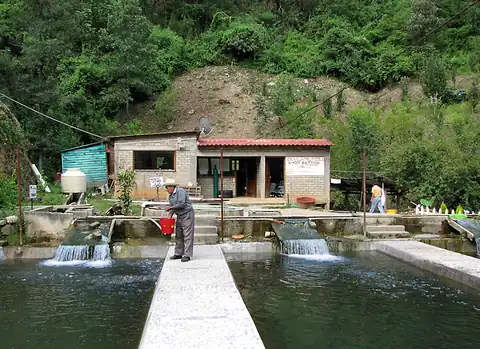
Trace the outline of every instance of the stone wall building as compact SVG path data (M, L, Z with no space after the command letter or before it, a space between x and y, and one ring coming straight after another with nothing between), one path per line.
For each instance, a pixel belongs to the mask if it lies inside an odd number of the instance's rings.
M151 199L157 197L157 189L155 185L168 178L173 178L183 187L206 198L218 197L220 188L220 171L224 173L224 197L236 197L243 196L259 198L282 197L288 202L294 203L298 196L310 196L315 198L317 203L328 207L330 200L330 148L333 144L324 139L230 139L200 138L197 131L109 137L113 162L108 165L114 169L115 176L125 170L134 170L137 175L137 188L134 194L137 199ZM166 199L166 193L161 184L158 189L158 199Z

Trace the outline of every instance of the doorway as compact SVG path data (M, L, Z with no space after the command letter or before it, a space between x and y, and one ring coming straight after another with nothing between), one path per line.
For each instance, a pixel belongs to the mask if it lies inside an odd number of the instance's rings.
M285 158L266 158L265 171L265 197L284 197L285 193L284 172L284 168Z
M236 172L236 197L240 196L257 197L257 172L258 164L256 158L241 158L235 160L238 161L238 168Z

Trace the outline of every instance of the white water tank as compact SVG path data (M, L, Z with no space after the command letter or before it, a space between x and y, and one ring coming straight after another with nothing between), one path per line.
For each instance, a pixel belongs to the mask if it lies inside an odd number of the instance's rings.
M61 181L62 191L65 193L82 193L86 192L87 186L87 178L85 174L78 168L68 168L66 172L61 175Z

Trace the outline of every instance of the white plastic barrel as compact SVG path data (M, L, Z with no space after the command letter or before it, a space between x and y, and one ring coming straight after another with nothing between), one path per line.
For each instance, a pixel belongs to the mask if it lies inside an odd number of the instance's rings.
M65 193L82 193L86 192L87 186L87 178L85 174L78 168L68 168L66 172L61 175L61 181L62 191Z

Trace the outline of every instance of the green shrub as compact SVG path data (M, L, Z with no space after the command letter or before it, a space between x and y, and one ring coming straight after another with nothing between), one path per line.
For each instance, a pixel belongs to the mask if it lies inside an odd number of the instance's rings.
M267 41L267 36L265 28L263 26L256 24L236 24L221 33L217 43L222 53L236 60L241 61L254 59L262 53Z
M118 175L118 182L120 193L121 194L119 198L120 200L120 204L122 208L122 212L125 216L131 213L132 196L131 198L132 192L136 185L136 175L135 171L124 171Z
M462 205L459 204L456 209L456 214L464 214L464 210L462 206Z
M445 65L442 58L437 55L433 54L431 56L427 56L422 59L421 64L420 76L423 89L424 93L427 97L431 97L436 95L441 98L447 90L447 76L446 72Z
M0 172L0 212L10 210L16 206L17 196L17 188L15 180L6 176Z
M447 206L446 206L445 202L442 201L442 203L440 207L441 212L444 213L448 210Z
M175 103L178 97L178 93L170 88L169 88L160 95L156 102L155 107L155 113L159 116L159 120L161 125L167 125L173 121L175 117L175 112L173 109Z

